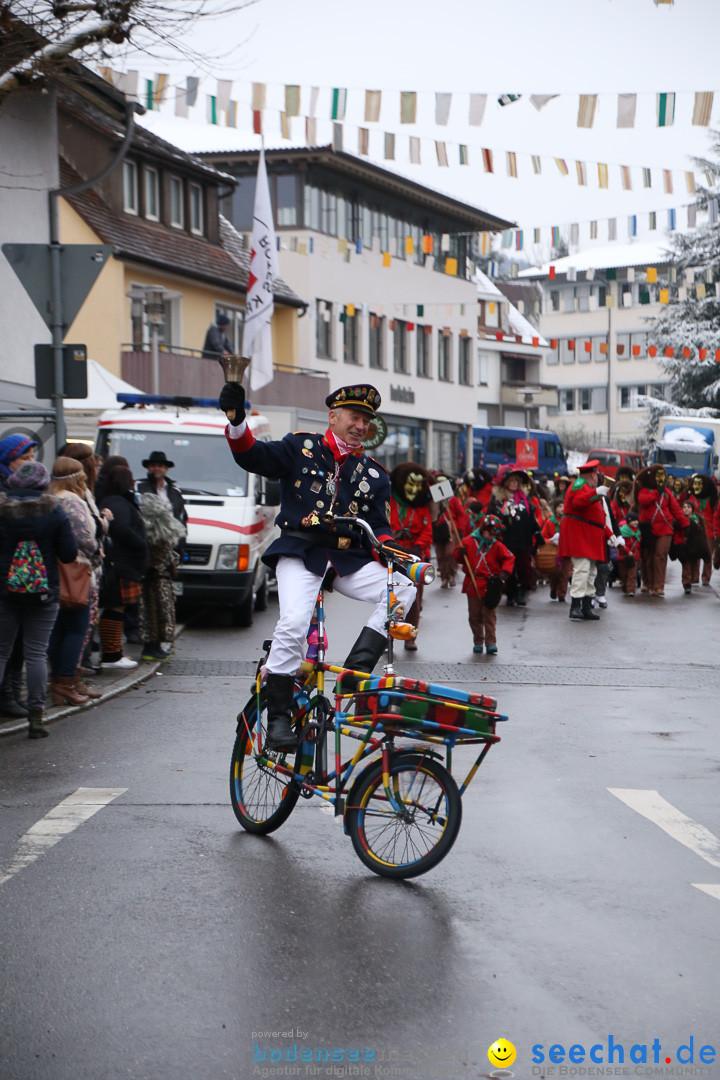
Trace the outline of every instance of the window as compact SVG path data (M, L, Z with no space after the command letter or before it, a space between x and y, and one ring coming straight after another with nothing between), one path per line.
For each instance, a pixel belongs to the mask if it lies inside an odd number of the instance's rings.
M588 338L578 338L576 341L576 356L578 363L586 363L591 361L593 356L593 349L596 347L595 343L596 339ZM586 344L589 340L590 344L590 352L586 348Z
M630 334L624 333L618 333L616 336L616 353L619 359L626 360L630 358Z
M352 208L343 195L338 195L336 200L337 220L337 234L339 238L346 239L351 239L351 233L348 228L349 214Z
M479 349L477 354L478 368L478 385L487 386L489 379L489 363L490 357L488 353Z
M638 407L637 399L639 395L645 395L647 392L647 387L643 383L636 386L623 386L619 387L619 405L620 409L629 410L636 410Z
M546 363L549 365L554 365L559 363L559 344L553 350L552 346L548 351L546 355Z
M182 180L176 177L170 177L170 217L171 225L178 227L184 227L184 210L183 187Z
M558 312L560 309L560 294L559 290L552 290L550 293L550 304L552 312Z
M458 382L463 385L467 386L472 385L472 366L471 362L472 354L471 348L472 342L469 336L459 337L459 345Z
M563 364L571 364L575 362L577 341L574 339L564 339L560 342L561 358Z
M577 309L580 311L589 311L589 306L590 290L585 288L576 288L575 292L577 299Z
M650 384L648 391L649 396L661 399L666 399L666 392L667 388L666 384Z
M372 250L373 224L373 217L372 210L366 206L362 206L361 211L361 233L363 249Z
M124 208L125 212L133 214L138 214L139 210L138 203L138 188L137 165L133 162L125 161L123 164L123 192Z
M203 190L201 186L196 184L191 184L189 190L190 212L190 228L193 233L202 235L204 230L204 217Z
M331 351L332 303L324 300L316 300L316 351L318 357L331 358Z
M647 354L647 333L633 333L631 336L631 355L635 358L645 358ZM639 348L639 351L636 356L634 350Z
M396 257L404 260L406 258L405 245L405 236L410 232L409 227L399 218L394 221L396 245Z
M358 347L358 317L354 312L351 316L347 311L344 312L343 333L343 358L346 363L359 364Z
M310 229L320 232L320 192L318 188L306 184L304 191L304 227Z
M427 332L431 329L424 325L416 325L416 349L417 371L418 377L431 378L430 361L431 333Z
M144 171L145 217L150 220L158 221L160 217L159 184L159 175L156 169L152 168L146 167Z
M216 305L216 313L215 322L219 313L228 316L229 322L224 331L232 345L234 353L240 355L242 347L244 319L245 313L244 309L228 307L225 303Z
M278 226L295 226L297 222L297 192L296 177L292 175L288 176L276 176L276 220Z
M575 390L572 388L564 388L558 390L559 399L558 403L560 412L573 412L575 408Z
M370 312L369 323L369 367L376 369L384 369L385 365L384 346L385 318Z
M578 391L578 407L580 412L592 412L592 389L588 387L589 388L580 388Z
M393 369L395 373L407 374L407 325L405 321L399 320L394 320L393 335Z
M321 191L321 231L328 235L333 236L337 236L337 202L335 194L325 191Z
M451 367L451 354L452 338L449 332L442 331L438 336L438 380L447 382L451 381L452 376Z

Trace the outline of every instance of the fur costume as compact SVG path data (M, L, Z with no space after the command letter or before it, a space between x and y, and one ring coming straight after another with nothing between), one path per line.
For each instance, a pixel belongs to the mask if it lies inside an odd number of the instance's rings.
M143 580L139 616L140 639L145 643L159 644L163 642L173 642L175 633L175 598L172 579L176 576L179 558L176 548L177 542L186 536L186 528L174 517L171 505L155 495L146 494L141 497L139 505L145 527L149 550L148 566Z

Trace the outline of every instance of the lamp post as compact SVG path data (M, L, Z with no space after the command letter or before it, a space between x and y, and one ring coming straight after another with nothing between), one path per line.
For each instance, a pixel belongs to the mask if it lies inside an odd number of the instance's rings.
M145 291L145 314L151 333L152 394L159 394L160 390L159 363L159 328L163 325L165 318L165 294L162 288L147 287Z

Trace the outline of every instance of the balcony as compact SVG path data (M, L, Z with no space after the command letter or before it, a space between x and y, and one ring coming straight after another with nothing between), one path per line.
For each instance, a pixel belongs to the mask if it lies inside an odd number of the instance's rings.
M218 361L203 358L197 350L181 349L161 346L158 355L159 393L173 396L204 397L217 398L224 381L223 373ZM254 406L270 405L289 406L313 410L322 409L324 401L330 391L330 379L325 372L280 364L275 364L273 381L261 389L250 394ZM153 394L153 367L151 351L124 346L121 352L121 378L144 393Z

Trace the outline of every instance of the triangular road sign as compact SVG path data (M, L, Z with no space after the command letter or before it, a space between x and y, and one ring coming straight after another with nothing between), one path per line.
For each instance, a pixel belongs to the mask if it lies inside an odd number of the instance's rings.
M111 245L98 243L97 245L62 245L60 252L60 272L62 315L62 331L64 336L74 320L101 271L112 252ZM47 326L51 329L53 324L50 245L38 244L6 243L2 245L2 250Z

